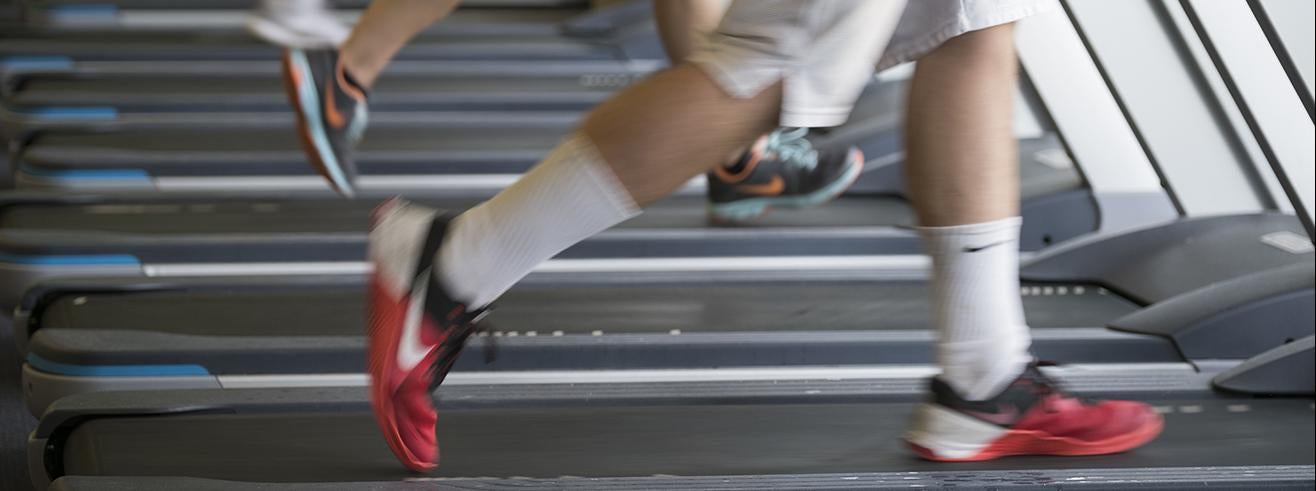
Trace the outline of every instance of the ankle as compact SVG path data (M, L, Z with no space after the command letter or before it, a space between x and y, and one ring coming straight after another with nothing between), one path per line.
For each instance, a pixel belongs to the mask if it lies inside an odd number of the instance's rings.
M991 399L1005 390L1028 369L1033 359L1026 349L1015 352L1005 352L987 353L982 349L975 349L973 354L961 349L958 357L954 356L956 350L943 345L940 350L939 363L943 371L938 377L956 392L963 400L978 401ZM986 355L988 356L964 356L969 354Z
M767 136L765 135L756 139L751 145L737 149L727 156L721 165L722 169L732 174L738 174L744 171L750 159L750 154L754 151L763 147L766 143Z
M370 91L376 79L379 70L373 67L373 65L367 62L363 62L359 56L354 56L352 51L348 50L346 44L339 49L340 65L342 69L344 77L350 85L359 90L364 94Z

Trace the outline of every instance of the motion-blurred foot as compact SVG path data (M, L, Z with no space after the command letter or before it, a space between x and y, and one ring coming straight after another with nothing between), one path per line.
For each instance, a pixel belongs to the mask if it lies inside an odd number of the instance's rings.
M1153 440L1163 430L1163 418L1147 404L1130 401L1092 401L1069 396L1035 366L1031 366L999 395L985 401L967 401L959 397L950 386L938 379L931 381L931 400L916 411L912 426L904 440L917 455L930 460L953 462L980 461L1015 455L1054 455L1075 456L1117 453L1137 448Z
M840 195L858 178L862 171L864 160L862 152L856 147L825 150L816 149L807 138L807 128L788 129L782 128L758 139L735 164L719 167L707 175L710 220L717 224L740 224L752 221L774 207L800 208L822 204Z

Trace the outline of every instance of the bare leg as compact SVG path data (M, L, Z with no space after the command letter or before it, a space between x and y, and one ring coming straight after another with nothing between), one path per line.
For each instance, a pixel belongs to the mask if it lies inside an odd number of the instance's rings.
M454 220L439 253L440 279L451 295L476 308L494 300L533 268L568 247L638 214L641 208L669 194L695 176L717 166L718 157L754 138L777 120L780 102L780 84L769 87L756 97L740 100L727 95L698 67L684 63L634 85L592 111L581 128L520 179L488 201L466 211Z
M1013 24L1007 24L962 35L951 40L917 62L908 99L908 120L906 125L907 183L920 226L935 227L985 222L1016 216L1019 207L1017 144L1012 133L1013 94L1017 70L1013 46Z
M369 6L353 30L348 40L341 48L341 55L347 71L364 88L369 89L384 68L401 48L419 32L445 17L459 4L459 0L374 0Z
M698 67L690 64L681 64L637 84L595 109L583 124L583 132L594 144L636 203L643 206L669 194L693 177L714 168L723 157L746 145L760 134L773 128L780 112L781 88L779 83L748 99L737 99L728 95Z
M703 37L715 30L730 5L730 0L651 0L659 35L669 61L673 66L688 61ZM724 157L724 162L729 164L737 161L747 148L749 144L735 148Z
M717 26L729 5L729 1L719 0L652 0L653 10L660 37L670 62L675 65L688 60L696 45L699 38L713 31Z

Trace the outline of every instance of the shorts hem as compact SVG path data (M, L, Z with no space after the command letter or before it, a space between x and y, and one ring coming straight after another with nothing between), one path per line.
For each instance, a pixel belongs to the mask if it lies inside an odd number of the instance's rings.
M1005 9L986 15L969 17L963 16L944 23L938 28L929 30L927 34L912 41L903 42L896 48L889 47L879 60L875 68L879 72L900 64L911 62L929 53L951 39L967 33L1018 21L1055 8L1054 2L1035 2L1028 5Z
M779 125L787 127L816 128L836 127L843 124L848 120L852 107L819 110L815 108L805 109L796 109L782 108Z

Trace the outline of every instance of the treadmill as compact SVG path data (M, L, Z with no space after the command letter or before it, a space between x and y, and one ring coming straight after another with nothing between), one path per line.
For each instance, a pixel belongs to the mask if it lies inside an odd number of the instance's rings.
M18 186L102 191L153 190L157 191L326 189L324 182L311 170L287 126L288 112L214 112L205 117L183 115L171 108L172 115L153 112L103 118L65 117L66 130L37 132L15 151ZM490 110L459 112L472 119L440 123L432 120L433 113L401 103L396 110L372 113L372 125L356 154L364 188L393 191L440 188L497 190L542 158L574 125L580 106L569 113L559 110L519 112L519 116ZM811 135L817 146L858 145L868 158L865 175L851 190L882 193L899 192L902 185L899 164L902 159L897 109L902 90L899 83L880 81L869 85L850 123L827 132L817 131ZM1024 189L1030 198L1078 188L1082 183L1055 136L1042 133L1021 138ZM568 64L517 82L538 78L562 81L563 94L571 94L584 76L574 70L588 63ZM557 104L543 92L521 95L478 88L485 102L496 105L531 99L545 107ZM191 129L173 124L142 124L143 120L176 119L175 115L200 123ZM399 102L413 96L451 102L449 95L424 91L399 93ZM593 88L579 92L592 101L613 90ZM53 124L60 115L40 118ZM520 74L539 73L535 68ZM464 75L449 75L460 81Z
M121 28L142 29L157 28L170 29L233 29L241 26L233 20L245 20L245 15L253 6L252 2L241 0L207 0L182 3L151 0L119 0L105 1L69 0L25 0L27 23L45 28L82 29L113 25ZM553 19L586 11L592 7L589 0L465 0L448 19L463 25L494 13L505 24L551 24ZM343 16L350 17L369 6L369 0L341 0L333 2L332 7ZM520 14L510 19L506 19L508 10ZM171 23L158 22L160 18L177 20Z
M647 2L630 2L591 11L583 1L570 4L526 8L513 5L464 8L422 33L398 54L399 59L435 60L442 59L559 60L657 58L663 56L650 23L651 16ZM100 2L91 5L65 5L28 9L33 22L8 30L0 47L0 59L25 63L61 61L118 60L257 60L277 58L279 50L253 37L239 26L249 2L230 13L231 20L220 26L187 26L197 13L183 10L170 19L165 9L144 13Z
M1247 478L1246 486L1310 486L1312 459L1313 329L1311 321L1313 281L1311 252L1297 253L1255 239L1305 230L1291 214L1185 218L1169 224L1077 241L1041 253L1022 269L1024 279L1055 282L1063 269L1072 278L1093 278L1122 295L1138 297L1145 306L1109 323L1114 329L1164 336L1186 361L1122 366L1108 363L1075 367L1112 383L1104 388L1066 379L1067 386L1082 394L1141 398L1158 405L1169 421L1169 432L1154 444L1129 454L1078 459L1011 459L957 467L960 480L980 470L1016 471L1049 466L1104 470L1127 482L1126 468L1155 469L1154 485L1178 487ZM699 368L669 369L647 374L612 370L499 370L439 390L439 402L445 409L444 438L448 455L469 455L471 460L447 460L440 477L565 478L561 477L730 476L758 479L814 479L820 474L906 472L945 467L898 458L893 444L931 367L899 365L846 373L847 366L813 371L802 367L742 371ZM368 454L369 440L378 443L360 387L85 393L54 401L28 443L36 484L68 475L129 478L141 475L170 475L243 482L370 482L397 478L386 453ZM693 447L708 449L720 458L682 459ZM638 438L649 443L640 455L618 451ZM1219 448L1241 446L1241 438L1254 443L1249 452L1219 452ZM785 447L762 440L770 434L804 447ZM859 422L874 422L873 441L856 429ZM478 450L485 441L504 458L487 456ZM889 449L889 458L872 460L873 453ZM200 438L206 452L187 451ZM38 330L34 340L59 328ZM1264 394L1272 398L1254 399L1240 394ZM498 435L520 435L516 443ZM68 302L91 304L86 296ZM892 479L890 473L865 478Z
M343 489L347 486L393 489L387 481L446 489L564 488L581 489L759 489L771 487L850 489L905 487L1029 487L1068 488L1078 482L1099 489L1184 489L1202 486L1309 489L1313 484L1313 416L1311 399L1251 399L1212 394L1200 374L1172 366L1131 372L1114 367L1072 367L1052 371L1071 391L1084 396L1137 398L1153 403L1166 418L1166 432L1148 446L1119 455L1062 458L1024 457L951 465L916 460L897 442L923 389L923 377L877 372L867 376L698 381L694 373L675 372L667 381L650 383L502 383L442 386L437 395L443 462L433 476L418 478L399 467L382 442L361 388L95 393L62 399L47 412L30 439L28 456L34 483L41 490L50 480L65 478L62 489L117 485L140 489L261 489L259 485L311 489Z
M1313 320L1316 315L1316 257L1274 246L1272 239L1305 231L1294 215L1271 213L1185 219L1123 233L1079 239L1037 253L1021 269L1028 319L1037 330L1036 356L1069 361L1176 362L1221 374L1212 382L1222 389L1245 393L1316 394ZM459 362L460 369L498 370L779 366L930 362L924 284L910 281L894 282L890 272L876 266L867 272L843 254L831 269L815 264L805 268L822 280L780 282L789 263L800 258L779 257L735 273L717 269L736 259L718 258L703 271L562 271L537 278L534 273L506 300L510 312L491 315L503 326L474 344L492 347L498 340L510 340L509 359L497 366L468 355ZM344 290L333 291L327 279L301 280L290 287L250 280L113 283L67 283L33 288L17 310L18 339L29 339L24 377L31 409L37 413L58 397L78 392L155 387L219 387L362 384L360 278L347 278Z
M27 286L42 278L78 276L166 276L268 274L353 273L362 271L368 216L375 203L396 194L394 190L373 191L367 188L359 200L341 200L322 188L318 191L265 193L173 194L158 193L70 194L50 192L17 192L0 197L0 275L6 288L0 296L0 307L12 308ZM640 216L565 251L559 259L617 259L590 267L626 269L626 258L669 258L658 267L687 268L700 261L734 264L720 258L794 256L796 268L816 267L804 256L862 256L857 264L884 264L894 272L921 273L924 260L916 234L909 226L911 214L904 199L889 193L855 191L823 207L798 210L782 209L746 227L710 227L707 222L704 196L682 193L655 204ZM1027 191L1022 250L1036 250L1096 229L1096 209L1082 187L1037 196ZM464 210L488 197L510 178L492 186L413 193L414 198L450 210ZM1036 189L1055 187L1057 180L1040 181ZM888 169L887 174L874 174L884 181L899 170Z
M370 211L388 195L365 196L360 201L329 198L324 193L264 195L88 195L10 193L0 208L0 256L6 292L2 301L6 309L13 306L26 287L42 277L97 276L159 277L205 275L361 273L364 269L365 243ZM703 196L676 196L652 206L647 213L565 251L559 258L576 262L556 263L548 268L616 270L677 268L745 267L726 258L740 257L750 264L784 256L796 257L790 267L806 269L837 255L852 256L851 261L920 267L922 256L884 259L873 254L916 254L918 247L914 231L903 228L910 213L900 199L870 196L843 197L825 209L784 210L749 228L708 227ZM483 198L435 198L418 200L448 210L464 210ZM664 261L633 261L637 258L668 258Z
M177 73L120 74L52 73L12 77L0 114L0 122L12 139L26 140L39 131L96 131L145 128L154 131L191 127L199 135L227 128L291 131L293 117L274 62L264 62L256 73L231 72L223 77ZM606 99L614 90L654 69L657 63L576 62L556 64L550 69L520 63L513 68L490 63L449 62L410 64L400 67L397 76L383 77L371 100L371 131L390 130L395 127L427 129L431 134L454 128L489 126L560 126L574 123L581 112Z
M181 10L214 9L245 9L251 6L250 2L243 0L196 0L185 3L179 3L166 0L113 0L109 1L96 1L94 5L109 6L119 9L158 9ZM545 8L570 7L583 8L589 5L586 0L464 0L461 7L486 8L502 7ZM53 9L85 6L90 3L85 0L26 0L27 7L37 9ZM370 0L338 0L333 4L338 8L364 8L369 5Z
M290 111L277 60L222 62L173 61L153 62L80 62L61 67L36 65L23 69L12 67L4 72L0 87L0 96L7 106L20 113L42 108L111 108L119 113L161 112L285 112ZM550 62L529 61L512 64L490 61L406 61L391 64L371 93L370 106L373 111L472 110L584 110L600 102L616 89L639 79L663 64L658 61L571 60Z
M534 273L497 303L488 319L489 331L477 334L449 380L480 379L490 372L709 369L720 372L778 367L925 365L933 360L926 282L911 280L883 281L875 271L839 273L835 271L783 272L764 270L709 275L689 272L655 275L575 273L572 277ZM69 279L40 284L30 291L15 320L15 336L25 357L25 397L33 414L40 414L52 401L75 393L116 390L364 385L364 281L359 275L304 278L187 278L160 280ZM1098 285L1027 284L1023 289L1025 312L1034 332L1034 353L1041 359L1081 363L1181 363L1174 345L1161 337L1110 331L1104 326L1139 309L1136 304Z

